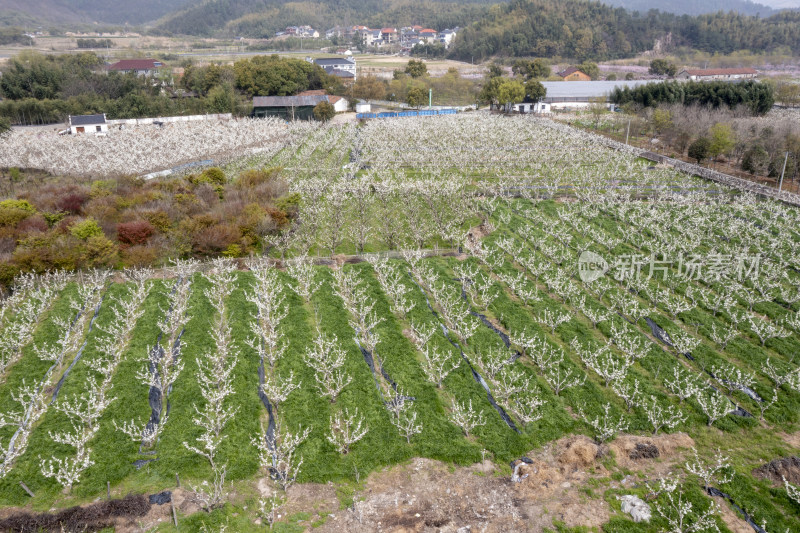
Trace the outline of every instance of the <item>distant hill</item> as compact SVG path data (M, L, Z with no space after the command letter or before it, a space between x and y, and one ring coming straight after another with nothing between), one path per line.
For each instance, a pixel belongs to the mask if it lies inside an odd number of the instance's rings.
M480 17L487 9L480 4L496 3L497 0L450 1L436 0L329 0L287 2L283 0L206 0L169 15L157 25L156 30L176 34L205 35L238 35L250 37L268 37L290 25L307 24L322 31L338 24L345 25L363 24L372 27L383 27L389 25L421 24L441 29L470 23Z
M622 7L629 10L645 13L653 8L661 11L681 15L685 14L696 15L715 13L721 11L727 12L731 11L746 15L766 17L774 14L778 11L765 5L746 0L670 0L666 2L657 0L602 0L605 4L615 7Z
M602 60L628 57L652 49L657 41L674 46L684 46L708 52L725 54L745 48L758 53L784 47L796 54L800 51L800 11L784 11L767 18L759 18L730 12L709 14L692 17L660 12L637 13L584 0L514 0L503 6L493 7L484 17L462 30L456 38L450 53L451 57L462 60L483 59L498 55L509 56L567 57L579 60Z
M70 24L99 22L103 23L136 25L152 21L183 7L193 0L21 0L1 0L0 5L0 25L11 26L25 26L35 24Z

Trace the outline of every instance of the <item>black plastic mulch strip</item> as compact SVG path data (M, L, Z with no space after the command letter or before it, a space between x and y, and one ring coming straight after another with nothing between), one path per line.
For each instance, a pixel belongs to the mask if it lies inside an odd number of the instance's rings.
M651 319L652 318L647 317L643 317L650 328L653 335L659 340L669 347L674 347L668 333Z
M265 382L265 369L263 357L262 356L258 369L259 379L260 387L259 385L258 395L262 403L267 410L268 416L268 423L265 438L268 443L274 443L275 437L275 431L276 425L274 412L270 401L263 389L263 386Z
M721 497L727 500L731 505L735 509L741 514L746 522L758 533L766 533L768 532L754 522L749 514L743 509L737 505L731 496L713 487L707 487L706 492L713 497Z
M151 408L151 415L145 427L145 432L152 430L160 423L161 417L161 413L164 408L161 397L161 390L153 384L148 391L148 401ZM173 351L175 354L174 360L176 360L180 354L180 347L181 339L185 331L185 325L173 345ZM163 337L163 332L159 332L155 346L151 349L158 351L159 358L164 357L165 353L161 345L161 341ZM158 373L157 368L150 362L148 362L148 370L156 377ZM179 277L174 284L170 294L174 293L180 283L183 283L183 279ZM168 399L166 409L167 415L170 410L170 404ZM144 436L140 448L140 453L142 453L142 448L144 445ZM167 311L168 314L172 312L172 306ZM167 395L169 394L170 390L168 390Z
M10 450L14 450L16 440L23 430L23 426L30 418L26 409L23 421L17 428L11 438L8 446ZM58 364L59 364L57 360L49 368L42 379L37 386L35 392L38 395L42 390L46 381L52 374ZM85 311L85 303L77 312L71 323L71 327L75 325L84 311Z
M498 335L506 347L510 349L511 343L509 336L505 333L497 328L489 321L487 316L472 310L470 310L470 314L480 319L484 325ZM519 351L515 351L511 361L513 362L520 358L522 355ZM463 300L468 302L467 294L462 287L461 294ZM460 281L459 277L454 280Z
M50 403L54 402L57 398L61 388L65 380L77 362L81 359L88 341L88 334L92 331L96 319L100 311L105 295L104 295L96 306L94 314L90 322L86 338L84 340L75 357L58 382L53 393L52 398Z
M362 355L365 361L371 372L371 375L373 378L374 383L379 392L381 391L381 387L376 375L375 364L374 359L371 353L362 346L356 337L354 339L359 348Z
M377 377L376 366L381 375L396 393L398 390L398 385L391 377L382 364L376 365L374 355L360 344L357 334L354 340L359 348L365 361L371 372L376 387L382 396L382 390L379 381ZM398 402L405 401L415 401L414 397L402 395L404 396L396 396L389 401L384 402L387 407L391 407Z
M734 385L746 395L755 401L763 404L764 401L754 390L746 386L742 386L737 383L731 383ZM715 379L724 384L730 384L731 382L727 380L720 378L713 373L709 369L704 371L713 379Z
M158 459L140 459L135 461L134 460L133 466L138 470L150 463L155 461Z
M495 409L511 429L518 433L521 433L513 421L504 410L502 406L498 405L491 393L488 385L479 373L475 369L458 343L450 337L448 329L441 321L437 312L432 307L426 293L419 285L410 273L407 273L412 281L422 292L425 297L427 305L432 313L437 319L445 337L453 346L459 350L462 358L467 364L475 381L483 387L487 394L488 401Z

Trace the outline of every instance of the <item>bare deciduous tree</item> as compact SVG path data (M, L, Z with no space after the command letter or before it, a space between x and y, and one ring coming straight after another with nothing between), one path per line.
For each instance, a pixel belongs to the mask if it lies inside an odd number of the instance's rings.
M312 345L308 348L305 357L306 364L315 371L315 377L321 394L330 398L331 403L335 402L340 392L353 380L343 369L345 361L345 351L340 347L338 339L335 335L327 337L319 329Z
M719 484L725 484L730 482L733 478L731 471L731 464L729 458L721 453L718 448L713 458L713 462L709 462L699 457L696 448L693 448L694 459L687 461L685 467L688 472L698 477L703 482L703 488L707 489L715 482Z
M628 424L621 415L617 420L612 416L610 403L603 406L603 415L599 416L594 419L590 418L579 408L579 413L586 423L595 430L595 440L601 444L615 437L616 434L627 429Z
M334 445L339 453L345 455L350 451L350 446L363 438L368 431L368 427L365 423L364 418L359 416L358 412L358 408L355 408L352 416L346 407L343 412L339 412L335 415L330 417L330 432L326 437L329 442Z
M486 423L483 411L477 412L473 409L471 398L468 403L461 403L454 401L452 405L451 415L450 417L454 424L459 425L467 438L474 428L484 425Z
M699 512L695 510L692 502L686 498L680 486L680 480L675 478L669 480L661 478L657 487L653 491L659 498L654 505L655 511L667 522L670 533L697 533L707 531L719 531L715 518L719 511L716 502L712 501L706 510Z

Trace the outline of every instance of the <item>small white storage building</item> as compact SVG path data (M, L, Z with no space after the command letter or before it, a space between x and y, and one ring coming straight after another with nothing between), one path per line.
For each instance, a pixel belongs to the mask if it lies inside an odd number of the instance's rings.
M356 112L359 113L367 113L371 112L371 104L367 103L357 103L356 106Z
M108 126L105 114L93 114L91 115L87 115L69 116L69 126L70 134L90 133L97 134L105 134L108 130Z
M520 113L551 113L551 104L543 102L538 102L536 103L521 103L513 105L513 111Z
M337 113L344 112L348 110L348 102L344 97L338 96L328 95L328 102L332 104L334 108Z

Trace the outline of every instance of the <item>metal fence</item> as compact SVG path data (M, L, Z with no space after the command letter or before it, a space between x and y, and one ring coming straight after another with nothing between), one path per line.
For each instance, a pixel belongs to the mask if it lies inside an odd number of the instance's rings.
M800 207L800 195L784 191L745 179L730 175L677 159L671 158L642 149L627 145L601 135L588 132L602 144L619 151L630 153L657 163L668 165L685 174L695 176L739 190L752 193L759 196L778 200L793 206Z

